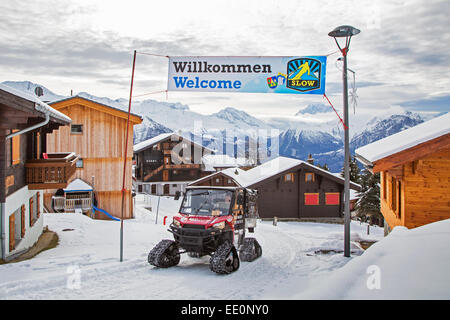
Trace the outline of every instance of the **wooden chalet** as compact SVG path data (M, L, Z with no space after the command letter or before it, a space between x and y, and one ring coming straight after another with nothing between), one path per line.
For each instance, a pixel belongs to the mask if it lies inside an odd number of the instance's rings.
M324 220L341 221L343 217L343 201L344 179L334 174L303 161L284 157L279 157L246 171L236 168L232 168L217 172L188 184L202 186L239 186L258 190L258 205L260 218L266 219L276 217L282 220ZM361 189L359 185L351 183L349 188L357 190Z
M360 148L356 150L357 159L375 173L380 172L380 194L381 210L388 227L387 232L396 226L404 226L408 228L413 228L437 221L450 218L450 113L446 114Z
M92 204L116 217L121 218L124 153L128 113L121 109L80 96L73 96L68 98L49 103L53 108L72 118L72 126L65 127L58 131L47 136L48 148L53 152L62 152L66 150L72 150L81 156L76 165L76 172L72 180L79 179L93 188ZM128 137L128 147L126 157L125 198L124 219L133 218L132 191L132 168L133 126L142 122L142 117L131 113ZM62 202L61 198L65 194L64 190L54 190L45 194L45 202L49 207ZM110 219L99 211L81 209L83 212L97 219ZM65 206L66 211L72 211L71 206ZM77 202L78 204L86 203L88 197L86 193L86 201Z
M55 110L35 97L4 85L0 84L0 216L1 240L0 252L2 260L10 260L24 252L36 243L43 230L43 190L48 189L66 187L70 178L74 175L77 157L68 147L64 152L52 153L48 147L47 134L70 124L72 119Z
M139 192L146 192L151 194L164 195L175 195L176 192L184 192L184 188L188 183L211 173L202 169L202 158L204 154L212 154L211 150L186 138L174 133L165 133L144 141L137 144L133 147L135 163L135 174L137 181Z

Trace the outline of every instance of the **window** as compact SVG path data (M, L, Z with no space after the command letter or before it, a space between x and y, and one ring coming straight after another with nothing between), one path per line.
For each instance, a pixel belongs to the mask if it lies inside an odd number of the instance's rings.
M330 192L325 194L325 204L328 205L339 205L340 203L340 193L334 193Z
M71 134L82 134L83 132L83 125L81 124L71 124Z
M284 178L284 182L294 182L294 173L289 173L285 175Z
M386 173L384 170L382 173L382 187L383 199L386 200L387 198L387 178Z
M315 181L315 177L314 173L305 173L305 182L313 182Z
M12 142L11 151L12 156L11 161L12 161L12 165L15 165L20 163L20 135L19 135L12 137L11 142ZM13 133L18 132L18 130L12 130Z
M83 168L83 159L81 158L79 158L76 163L76 168Z
M391 209L395 211L396 211L397 205L396 184L396 180L395 178L391 178L391 186L390 190L391 196Z
M305 193L305 205L319 205L319 193Z

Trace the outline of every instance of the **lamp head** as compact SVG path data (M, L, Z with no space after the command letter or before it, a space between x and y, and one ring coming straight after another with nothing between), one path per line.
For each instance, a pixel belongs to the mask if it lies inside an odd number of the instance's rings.
M344 25L342 26L336 27L333 31L329 32L328 35L335 38L340 37L350 37L360 33L360 30L348 25Z

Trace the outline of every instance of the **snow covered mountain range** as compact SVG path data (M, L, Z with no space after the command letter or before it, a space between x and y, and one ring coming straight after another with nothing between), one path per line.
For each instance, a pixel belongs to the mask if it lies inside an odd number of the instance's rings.
M207 115L191 111L188 106L180 103L170 103L148 99L140 101L134 101L132 105L132 112L141 115L143 119L143 123L135 127L134 143L138 143L162 133L173 131L192 138L194 134L204 145L221 153L234 154L234 144L238 145L237 152L239 156L245 155L245 141L266 135L278 139L280 155L305 160L311 152L316 164L327 164L332 172L339 172L343 165L343 128L332 109L327 105L319 103L309 105L301 109L291 117L282 117L258 118L238 109L227 107L216 113ZM369 114L355 113L350 112L350 124L351 152L359 147L406 129L427 120L432 116L408 112L400 108L392 108ZM43 87L44 95L39 98L44 101L54 101L65 97L57 94L42 86L28 81L18 82L7 81L2 84L33 94L37 86ZM128 110L128 99L111 99L107 97L97 97L85 92L77 93L77 95L125 110ZM260 138L259 146L267 144L266 140ZM267 143L274 145L274 141Z

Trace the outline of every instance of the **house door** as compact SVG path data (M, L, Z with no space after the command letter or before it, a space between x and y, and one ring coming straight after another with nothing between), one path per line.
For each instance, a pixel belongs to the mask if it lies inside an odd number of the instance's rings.
M169 184L165 184L164 187L164 193L165 195L169 195L170 191L170 186Z

